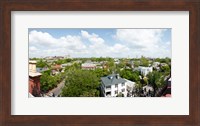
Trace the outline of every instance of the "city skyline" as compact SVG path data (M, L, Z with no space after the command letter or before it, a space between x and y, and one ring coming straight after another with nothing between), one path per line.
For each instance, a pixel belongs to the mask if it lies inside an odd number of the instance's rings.
M72 57L77 58L100 57L107 57L128 58L126 57L135 58L143 56L154 58L163 58L167 57L171 58L171 29L117 29L111 28L107 29L95 29L91 28L73 29L68 29L36 28L38 29L29 28L29 57L31 58L35 57L60 56L64 56L69 55Z

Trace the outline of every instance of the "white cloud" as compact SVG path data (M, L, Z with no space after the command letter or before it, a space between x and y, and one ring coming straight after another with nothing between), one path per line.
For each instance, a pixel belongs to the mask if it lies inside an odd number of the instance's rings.
M167 57L165 56L171 57L171 51L170 42L162 42L163 32L167 30L165 29L119 29L116 31L116 35L114 37L122 43L131 49L132 55L130 52L130 55L140 56L142 55L150 57Z
M52 37L49 33L37 32L39 31L33 30L35 31L31 31L29 35L29 43L30 45L34 45L47 46L52 45L56 43L56 39Z
M88 41L89 41L89 44L88 49L91 54L89 55L94 56L109 56L108 54L109 48L109 47L110 46L106 45L105 40L98 35L93 33L89 34L87 31L83 31L82 29L81 34L81 36Z
M65 55L76 52L84 52L82 51L86 49L86 47L81 40L81 37L79 36L74 36L68 35L63 37L57 38L55 38L48 33L44 32L39 32L34 30L29 33L29 44L30 48L29 52L31 57L49 56L61 55ZM39 50L36 50L37 49Z
M28 49L31 51L37 51L37 48L34 46L32 46Z
M110 47L111 52L118 53L127 52L131 50L127 47L121 44L116 44L112 47Z
M99 45L104 43L105 42L103 38L99 37L97 34L93 34L95 33L90 34L86 31L83 31L82 29L81 33L82 37L87 39L93 44L98 44Z
M86 32L88 31L81 30L80 35L68 35L57 38L53 37L51 34L34 30L29 33L29 53L31 57L40 57L60 55L65 55L69 54L75 57L98 57L103 56L103 57L107 56L114 57L129 57L127 56L134 57L143 55L150 57L167 57L165 56L171 57L171 41L165 42L161 39L163 35L164 29L117 29L113 40L109 40L113 42L105 41L106 33L104 37L97 34L93 33Z
M102 56L106 57L104 56L113 57L122 57L127 56L126 54L128 50L129 52L129 48L124 45L117 43L116 43L113 45L108 45L108 41L106 44L106 42L103 38L98 35L93 33L88 33L87 31L83 31L82 29L81 34L81 36L85 39L90 43L87 50L90 52L90 56L98 56L98 57Z

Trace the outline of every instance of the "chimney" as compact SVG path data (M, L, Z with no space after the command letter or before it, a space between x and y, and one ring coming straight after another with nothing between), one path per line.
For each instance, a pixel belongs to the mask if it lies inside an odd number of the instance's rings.
M40 79L41 73L38 73L36 70L36 61L29 61L29 93L30 93L34 96L40 96Z
M116 78L119 79L119 74L116 74Z
M36 61L29 61L29 72L36 73Z

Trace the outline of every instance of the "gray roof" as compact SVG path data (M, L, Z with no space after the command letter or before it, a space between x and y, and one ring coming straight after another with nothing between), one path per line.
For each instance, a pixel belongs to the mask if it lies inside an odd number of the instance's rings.
M113 74L109 75L105 77L101 77L101 80L104 85L107 86L113 85L126 82L126 80L120 77L118 77L120 76L116 74Z

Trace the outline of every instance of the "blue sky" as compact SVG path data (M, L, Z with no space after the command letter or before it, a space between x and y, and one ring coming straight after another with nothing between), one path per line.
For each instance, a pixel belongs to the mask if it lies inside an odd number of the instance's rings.
M60 56L68 55L68 54L72 57L108 57L106 56L124 58L129 57L139 57L142 55L148 57L171 57L171 29L112 29L108 28L98 29L91 28L73 29L57 28L59 29L51 28L29 28L29 56L32 57Z

